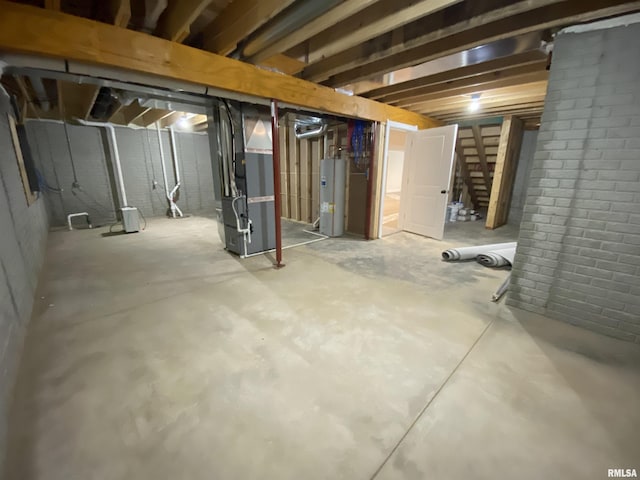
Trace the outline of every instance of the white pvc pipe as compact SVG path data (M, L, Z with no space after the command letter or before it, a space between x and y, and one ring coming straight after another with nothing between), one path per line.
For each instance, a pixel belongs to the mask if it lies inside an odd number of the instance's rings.
M175 194L179 189L181 184L179 168L177 148L174 130L172 127L169 128L172 151L176 181L176 184L170 194L170 200L172 203L172 212L175 219L175 212L177 211L181 217L183 217L183 213L175 202Z
M107 129L110 133L112 146L114 151L114 157L119 186L121 193L122 207L128 206L128 204L120 160L115 131L113 125L106 123L93 122L80 119L76 119L80 124L88 126L93 126Z
M160 127L159 122L156 122L156 126L160 155L162 170L165 192L167 199L171 202L170 192L169 191L167 177L166 168L164 158L164 152L162 144L161 131Z
M92 225L89 220L89 214L86 212L79 212L81 213L77 213L69 214L67 217L69 230L72 231L73 229L71 221L72 218L82 216L86 216L89 226L89 228L92 228Z
M172 150L176 180L177 184L180 185L180 175L178 163L178 157L176 143L175 135L173 127L169 128Z

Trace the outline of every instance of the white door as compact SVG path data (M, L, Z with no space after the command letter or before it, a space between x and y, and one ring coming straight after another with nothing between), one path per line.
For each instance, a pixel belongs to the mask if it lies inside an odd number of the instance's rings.
M400 208L400 228L407 231L440 240L443 238L447 202L455 151L455 145L458 125L452 125L408 133L405 154L403 176L403 187Z

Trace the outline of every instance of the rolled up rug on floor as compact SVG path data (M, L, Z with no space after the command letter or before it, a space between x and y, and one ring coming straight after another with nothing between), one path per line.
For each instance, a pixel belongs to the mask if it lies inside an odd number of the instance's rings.
M489 267L502 267L512 265L515 255L516 247L515 247L495 250L479 254L476 259L482 265Z
M469 260L474 259L481 254L513 248L514 252L518 242L507 242L505 243L491 244L476 246L456 248L446 250L442 252L442 258L446 261Z

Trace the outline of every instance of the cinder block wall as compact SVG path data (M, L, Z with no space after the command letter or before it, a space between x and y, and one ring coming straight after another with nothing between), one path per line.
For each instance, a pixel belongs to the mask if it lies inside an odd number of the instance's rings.
M556 38L547 97L530 178L508 304L539 313L621 339L640 342L640 64L637 60L637 40L640 36L640 24L581 33L562 34Z
M45 196L50 209L52 225L65 225L67 214L87 211L95 224L115 223L117 207L121 204L120 193L115 182L115 171L105 129L94 127L67 125L71 150L70 155L63 124L43 121L28 121L27 129L34 156L44 179L51 188ZM122 128L116 127L116 133L128 204L139 208L146 218L165 215L168 207L165 194L157 133L153 130ZM181 179L181 186L177 203L185 214L211 214L215 211L212 174L208 140L205 134L175 132ZM161 135L170 190L175 184L171 145L168 132L163 131ZM74 178L73 167L80 188L73 188Z
M44 258L48 228L47 212L42 197L28 207L9 128L7 113L11 112L9 100L4 91L0 89L0 287L0 472L2 472L6 447L6 428L8 417L8 411L15 378L26 330L32 311L38 278Z

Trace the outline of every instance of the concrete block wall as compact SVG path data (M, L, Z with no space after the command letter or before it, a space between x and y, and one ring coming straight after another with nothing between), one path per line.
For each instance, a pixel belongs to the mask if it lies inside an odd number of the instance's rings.
M512 276L512 284L507 304L536 312L618 338L640 343L640 62L636 61L640 24L602 30L561 34L556 39L546 102L531 173Z
M47 212L43 198L39 198L28 207L8 123L7 113L11 112L9 100L4 91L0 89L0 285L0 472L2 472L6 447L6 434L9 406L27 326L31 316L39 274L43 263L49 226Z
M63 123L43 121L29 121L26 126L36 161L48 185L52 187L45 196L50 208L52 225L63 225L69 213L88 211L94 224L115 223L117 209L122 203L115 179L115 172L105 130L95 127L67 125L72 154L70 156ZM157 132L153 130L122 128L116 127L116 134L128 204L139 208L145 217L165 216L168 206L165 195ZM213 184L208 140L205 134L182 132L175 132L182 185L177 203L185 214L214 214ZM161 135L170 190L175 184L171 145L168 132L163 131ZM80 188L73 188L74 178L72 158ZM59 193L52 189L63 189Z

